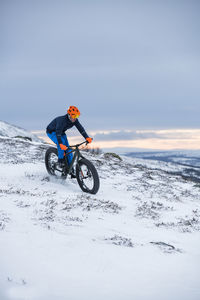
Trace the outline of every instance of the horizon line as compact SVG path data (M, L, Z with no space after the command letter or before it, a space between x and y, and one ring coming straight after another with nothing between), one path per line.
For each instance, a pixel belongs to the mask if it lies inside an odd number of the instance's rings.
M133 130L129 129L123 130L110 130L88 131L88 134L90 134L95 138L91 146L102 149L106 148L110 149L119 148L136 149L161 151L166 151L173 150L171 151L196 150L200 150L200 129L190 129L164 129L150 130L152 129L144 130ZM50 142L49 138L46 135L45 130L32 130L31 132L35 134L39 137L46 142ZM73 135L69 132L68 138L71 143L78 143L82 137L81 135Z

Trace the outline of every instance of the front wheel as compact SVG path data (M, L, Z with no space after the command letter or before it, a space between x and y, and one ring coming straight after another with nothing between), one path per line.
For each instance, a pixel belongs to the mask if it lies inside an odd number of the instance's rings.
M76 167L76 175L78 183L80 187L83 191L91 194L95 194L98 192L100 183L99 181L99 177L96 169L92 163L88 160L84 158L78 161Z

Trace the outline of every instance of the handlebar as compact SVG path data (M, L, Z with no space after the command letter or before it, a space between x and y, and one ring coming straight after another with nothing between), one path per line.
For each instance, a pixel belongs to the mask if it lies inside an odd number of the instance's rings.
M70 145L69 148L72 147L78 147L84 144L86 144L87 146L88 142L89 141L85 141L79 144L74 145Z

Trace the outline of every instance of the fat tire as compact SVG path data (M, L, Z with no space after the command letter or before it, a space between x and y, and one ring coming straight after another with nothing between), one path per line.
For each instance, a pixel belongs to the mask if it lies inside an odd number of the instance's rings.
M48 148L45 154L45 165L48 173L53 176L57 176L56 175L53 171L52 173L52 168L50 168L49 163L49 156L53 153L58 156L58 152L56 148L52 147L51 147L49 148Z
M78 183L80 187L84 192L92 194L96 194L98 192L100 184L99 177L96 169L92 163L88 160L84 158L85 159L81 159L77 162L76 169L76 176ZM80 168L82 165L86 165L88 169L89 169L91 173L93 178L94 184L92 189L85 188L83 182L80 178L79 176L79 172Z

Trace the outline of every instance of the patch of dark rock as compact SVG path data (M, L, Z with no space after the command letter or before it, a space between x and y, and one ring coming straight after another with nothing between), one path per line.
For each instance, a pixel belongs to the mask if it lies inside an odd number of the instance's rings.
M53 199L49 199L46 201L41 203L43 204L47 207L52 210L58 205L57 201Z
M91 202L83 205L82 204L83 210L91 211L90 210L102 209L105 212L109 213L113 213L117 214L122 209L118 204L111 201L107 201L99 200L96 199Z
M132 191L136 190L136 189L135 185L127 185L127 191Z
M195 216L191 217L186 216L186 218L180 218L176 225L177 227L181 227L179 228L184 232L191 232L192 230L196 231L200 231L200 221L199 216Z
M108 200L107 201L95 198L92 196L81 195L72 201L70 200L72 199L66 199L66 200L62 202L62 210L70 211L79 207L84 211L103 210L103 212L110 213L118 214L122 209L122 207L118 205L118 204Z
M32 206L29 204L27 204L22 201L18 201L20 202L17 202L17 206L21 208L26 208Z
M70 203L66 203L68 202L66 201L62 203L63 205L62 210L71 211L74 207L75 209L75 204Z
M154 226L159 227L166 227L170 228L171 227L175 227L176 226L174 222L159 222L154 224L156 225Z
M11 283L14 283L18 285L26 285L27 283L25 279L21 279L18 281L16 281L9 277L7 277L7 281Z
M25 136L16 136L13 138L17 138L25 140L32 141L32 138Z
M105 241L111 242L113 244L118 246L133 247L134 247L134 245L130 238L123 237L118 235L116 235L114 236L109 238L105 238Z
M195 183L193 187L198 188L200 188L200 183L197 183L196 185Z
M110 152L108 152L104 154L104 158L107 159L115 158L119 160L120 161L122 161L122 159L118 154Z
M186 215L185 217L177 218L177 221L175 222L164 222L156 223L155 225L158 227L172 228L176 228L180 230L181 232L185 233L189 233L193 231L200 231L200 214L199 210L193 210L191 216Z
M135 215L140 217L145 218L158 219L159 217L159 211L164 211L173 210L173 207L165 206L160 202L156 202L152 201L149 203L145 201L144 203L137 208L136 213Z
M152 178L152 173L150 172L146 172L144 176L142 177L148 180L149 179L150 180L154 180L153 176Z
M31 180L35 180L35 176L36 177L34 174L30 174L26 172L25 173L25 177Z
M82 223L84 221L78 217L72 217L68 216L65 218L69 221Z
M10 220L10 218L6 215L7 214L2 211L0 211L0 230L4 230L6 226L7 222L8 224Z
M166 171L167 174L175 176L179 176L183 178L182 179L189 182L200 183L200 171L199 171L192 169L185 169L182 171L176 172L172 172Z
M38 219L40 221L54 222L56 217L56 216L52 209L48 209L44 211L43 211L41 215Z
M149 242L153 245L157 246L165 253L171 253L180 252L178 253L183 252L178 248L177 248L174 246L170 244L164 242L158 241L160 242Z
M103 161L102 161L98 159L96 160L94 161L96 162L94 162L97 167L98 165L98 167L103 165L104 164Z
M40 196L51 196L57 193L55 192L51 192L45 191L41 193L39 192L33 192L26 190L28 191L19 188L17 189L13 188L15 187L9 187L11 188L4 189L0 189L0 194L4 194L4 195L6 194L11 195L13 194L23 196L29 196L33 197Z
M119 213L122 209L123 208L116 203L112 201L107 200L103 200L92 197L94 196L86 195L82 195L77 197L77 201L75 202L74 203L74 207L81 207L84 211L101 210L102 210L107 213L115 213L115 214Z
M147 172L145 171L148 170L148 168L147 167L140 164L135 164L134 166L135 168L140 170L141 171Z
M135 169L131 167L126 167L128 168L124 168L124 173L125 171L126 175L131 175L135 173Z
M1 221L0 222L0 230L6 229L5 228L5 223Z

